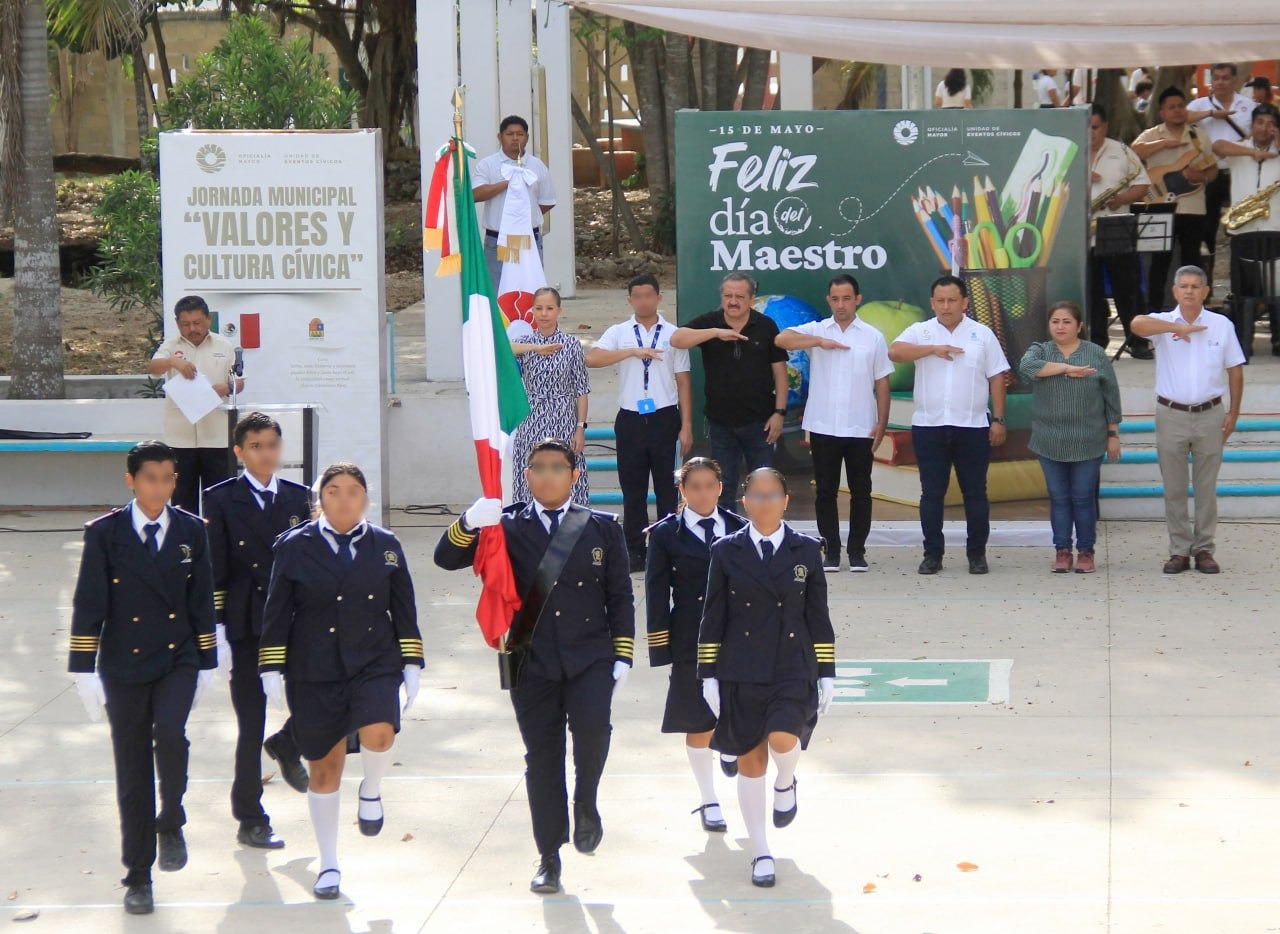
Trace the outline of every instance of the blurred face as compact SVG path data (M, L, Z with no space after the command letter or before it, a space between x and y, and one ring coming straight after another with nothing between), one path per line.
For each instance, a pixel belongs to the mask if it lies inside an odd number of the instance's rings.
M1108 123L1096 115L1091 115L1089 122L1089 135L1091 149L1098 150L1106 139Z
M650 285L641 285L630 289L628 296L628 302L637 316L641 318L650 318L656 315L660 303L661 293Z
M1174 299L1178 304L1179 308L1185 311L1197 311L1203 307L1203 303L1210 293L1210 288L1202 282L1199 276L1191 275L1183 275L1178 278L1172 289Z
M499 133L498 138L503 152L508 158L517 159L523 153L528 141L528 132L518 124L514 124Z
M177 325L182 336L190 343L197 346L201 344L209 332L211 321L211 316L199 310L180 312L177 317Z
M750 287L746 282L738 281L730 281L722 284L720 292L721 306L728 317L738 317L745 316L750 311L752 296Z
M1187 120L1186 101L1180 97L1174 96L1166 99L1159 109L1159 115L1166 124L1173 127L1180 127L1185 125Z
M1079 337L1082 326L1068 310L1058 309L1053 312L1049 320L1049 329L1052 339L1059 344L1071 344Z
M746 515L758 530L769 533L777 529L781 522L789 501L780 481L772 475L761 475L751 479L743 496L744 510Z
M842 324L850 322L855 316L861 297L854 289L852 285L847 283L841 283L830 287L827 297L827 302L833 317Z
M1252 99L1255 104L1266 103L1268 98L1268 89L1259 87L1255 87L1251 89L1252 91Z
M356 526L366 513L368 498L366 490L354 477L346 474L340 474L329 481L321 490L321 508L327 520L337 532L344 534Z
M177 476L175 463L171 461L150 461L143 463L136 474L125 474L125 483L133 493L139 505L146 514L153 517L159 514L169 501L175 489Z
M931 297L931 308L941 323L950 330L954 330L966 314L968 306L968 298L962 295L959 287L953 284L936 286Z
M1227 102L1234 94L1235 89L1234 84L1235 79L1230 68L1220 68L1212 70L1211 77L1211 85L1214 96L1221 102Z
M243 444L235 446L235 453L245 465L246 470L258 478L267 479L279 469L282 453L282 439L272 428L246 433Z
M1277 124L1275 118L1267 113L1252 119L1252 134L1256 143L1263 147L1270 146L1277 138Z
M544 334L548 335L555 332L561 311L561 307L551 293L543 293L537 297L532 309L532 313L536 327Z
M561 451L545 450L536 453L525 470L525 476L532 496L541 504L554 508L566 502L569 498L572 487L578 476L578 471L570 466L567 459Z
M713 470L701 468L692 470L680 486L681 493L688 507L702 516L711 516L715 511L723 486Z

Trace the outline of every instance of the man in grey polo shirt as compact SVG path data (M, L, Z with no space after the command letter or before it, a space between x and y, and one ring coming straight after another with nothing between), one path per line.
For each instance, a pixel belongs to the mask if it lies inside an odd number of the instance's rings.
M1151 339L1156 353L1156 435L1158 460L1162 478L1170 556L1162 571L1173 575L1189 569L1194 558L1196 569L1212 575L1221 571L1214 557L1217 516L1216 487L1225 442L1235 429L1241 406L1244 356L1229 318L1203 308L1210 289L1207 273L1197 266L1183 266L1175 272L1173 293L1178 305L1171 310L1136 317L1132 324L1133 334ZM1191 459L1191 480L1195 497L1194 528L1188 513L1188 454Z

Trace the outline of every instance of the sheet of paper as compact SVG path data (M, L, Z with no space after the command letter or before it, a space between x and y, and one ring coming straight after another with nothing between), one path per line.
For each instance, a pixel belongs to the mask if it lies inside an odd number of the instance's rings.
M165 382L165 395L174 402L187 420L194 424L207 415L221 404L222 400L204 373L197 372L195 379L188 379L179 375L171 377Z

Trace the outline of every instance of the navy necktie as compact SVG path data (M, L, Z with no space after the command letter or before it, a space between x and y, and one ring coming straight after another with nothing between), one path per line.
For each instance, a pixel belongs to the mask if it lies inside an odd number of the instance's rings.
M351 547L354 533L341 534L334 532L333 535L338 544L338 550L337 555L344 568L350 568L353 564L353 559Z
M704 530L704 540L709 547L715 540L715 528L716 520L713 518L706 518L698 521L698 525Z
M764 563L768 564L774 555L775 549L771 541L765 539L760 542L762 558Z
M258 490L258 495L262 502L264 511L269 512L271 511L275 494L268 490Z
M548 520L549 524L549 534L554 535L560 523L560 516L563 511L562 509L556 509L554 510L545 510L544 513Z
M158 522L147 523L144 527L144 531L146 538L146 546L149 553L153 557L157 555L159 550L158 534L161 527Z

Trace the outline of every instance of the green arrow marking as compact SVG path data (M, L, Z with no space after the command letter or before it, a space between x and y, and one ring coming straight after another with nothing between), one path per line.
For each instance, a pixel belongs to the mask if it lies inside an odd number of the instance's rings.
M836 661L836 702L874 704L903 703L938 703L955 704L1008 703L1009 681L1012 659L926 660L883 659Z

